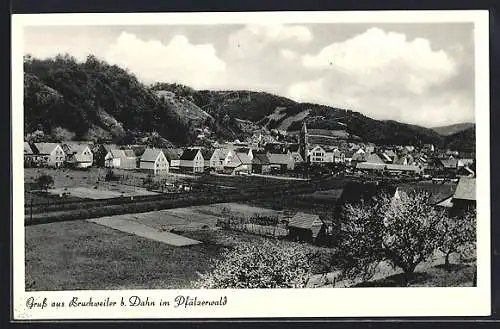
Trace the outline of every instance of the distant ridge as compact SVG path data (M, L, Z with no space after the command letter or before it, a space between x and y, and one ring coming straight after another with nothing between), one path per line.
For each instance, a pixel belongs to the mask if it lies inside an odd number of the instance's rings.
M24 95L25 113L24 124L25 134L39 136L41 130L48 140L88 140L119 143L142 143L165 147L172 144L182 146L192 145L206 133L212 141L244 140L255 134L267 134L275 130L282 130L291 133L298 132L305 121L311 130L316 129L332 139L371 142L381 145L414 145L433 144L439 147L451 146L470 150L475 142L473 131L461 134L476 126L472 122L430 129L423 127L390 120L375 120L355 111L310 103L300 103L284 97L264 92L241 90L197 90L180 84L159 82L148 86L142 83L131 73L115 65L111 65L92 56L80 63L68 55L59 55L54 58L41 60L29 57L24 58Z
M475 127L475 123L472 123L468 122L466 123L462 123L443 126L442 126L431 128L433 130L439 134L443 136L447 136L466 130L470 128Z

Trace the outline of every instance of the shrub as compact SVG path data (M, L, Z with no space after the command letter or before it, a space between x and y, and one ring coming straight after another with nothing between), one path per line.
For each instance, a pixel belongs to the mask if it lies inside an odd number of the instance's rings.
M37 178L36 182L40 189L46 192L50 186L54 185L54 181L53 177L47 174L42 174Z
M256 244L247 242L238 245L233 249L225 251L221 260L216 261L213 271L205 274L200 274L200 279L193 284L197 288L213 288L217 289L232 288L298 288L305 287L312 273L311 252L302 245L286 246L273 241L264 240Z

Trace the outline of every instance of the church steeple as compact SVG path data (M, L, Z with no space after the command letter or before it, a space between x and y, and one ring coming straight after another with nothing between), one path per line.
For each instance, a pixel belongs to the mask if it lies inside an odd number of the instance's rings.
M308 162L307 154L309 147L308 134L306 122L304 122L301 131L299 141L300 153L305 162Z

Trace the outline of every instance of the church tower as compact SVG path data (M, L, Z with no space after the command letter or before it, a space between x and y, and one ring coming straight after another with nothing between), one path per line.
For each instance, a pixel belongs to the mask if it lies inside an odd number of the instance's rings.
M305 162L307 163L308 161L308 157L307 155L309 147L308 135L307 126L305 122L304 122L300 133L299 142L299 146L300 154Z

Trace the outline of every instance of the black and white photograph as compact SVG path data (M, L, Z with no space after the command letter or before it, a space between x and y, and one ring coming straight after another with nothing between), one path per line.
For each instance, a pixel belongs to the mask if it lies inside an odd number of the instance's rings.
M489 112L487 12L421 16L415 13L362 16L321 13L283 13L169 14L99 17L30 15L19 21L13 68L14 94L13 112L15 169L14 272L23 299L16 301L24 318L32 311L57 314L57 307L82 308L84 313L110 302L90 294L94 291L131 306L131 317L140 315L139 307L192 308L207 318L226 306L234 311L248 306L238 293L248 292L273 314L286 314L259 298L277 301L293 292L282 308L299 300L302 291L321 304L336 294L358 296L346 303L354 307L365 290L383 299L389 293L420 294L422 304L433 305L434 292L457 291L455 303L462 302L460 292L489 294ZM307 316L307 310L297 311L290 307L288 316ZM126 310L101 309L99 317ZM45 292L64 298L43 301ZM147 293L163 291L163 301ZM318 312L329 317L326 304ZM121 294L125 291L140 291L146 294ZM486 25L478 25L479 18L486 18Z

